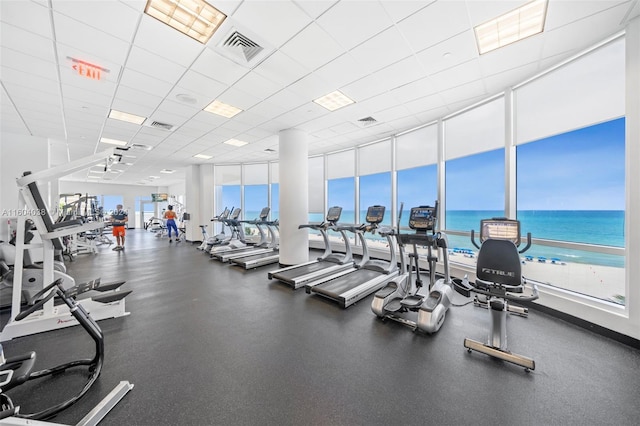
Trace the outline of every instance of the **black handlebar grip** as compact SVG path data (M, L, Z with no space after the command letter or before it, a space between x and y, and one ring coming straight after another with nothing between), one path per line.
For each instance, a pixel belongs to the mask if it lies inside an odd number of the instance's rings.
M54 297L56 293L52 291L48 296L38 301L34 305L19 313L15 318L16 321L20 321L39 309L48 301ZM56 286L62 283L62 278L59 278L32 297L33 299L37 299L49 291Z

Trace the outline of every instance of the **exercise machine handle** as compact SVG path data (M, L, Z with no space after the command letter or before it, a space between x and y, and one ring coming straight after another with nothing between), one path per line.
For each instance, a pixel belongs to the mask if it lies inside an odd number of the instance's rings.
M15 318L16 321L20 321L41 308L42 306L56 295L56 291L51 291L47 296L39 300L30 307L23 311L18 314ZM62 285L62 278L59 278L32 297L34 301L45 294L55 287Z
M521 250L519 250L520 255L521 254L525 252L530 248L532 243L531 238L531 234L529 231L527 234L527 243L525 247Z
M480 247L477 243L475 239L475 232L472 228L470 236L472 244L478 249L480 249Z

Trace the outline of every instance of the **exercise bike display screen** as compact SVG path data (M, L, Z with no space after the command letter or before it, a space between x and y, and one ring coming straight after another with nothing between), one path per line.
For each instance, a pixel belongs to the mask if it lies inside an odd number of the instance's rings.
M435 228L436 216L436 211L435 207L425 206L418 207L413 207L410 212L409 225L411 229L420 230L431 230Z
M384 218L385 211L385 207L376 205L377 206L370 206L367 211L366 220L368 223L377 224L382 222Z
M509 219L486 219L481 221L480 239L482 243L488 239L499 239L512 241L517 247L520 243L520 221Z
M342 210L342 207L336 206L329 208L328 213L327 211L326 221L329 222L337 222L340 218Z

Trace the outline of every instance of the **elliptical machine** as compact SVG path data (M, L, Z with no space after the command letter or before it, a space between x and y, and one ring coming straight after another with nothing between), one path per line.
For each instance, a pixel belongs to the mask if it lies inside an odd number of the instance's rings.
M535 369L535 363L533 359L510 352L507 347L506 318L508 312L524 317L528 316L528 308L510 305L510 301L528 302L538 299L537 285L532 284L531 292L525 293L526 279L522 276L520 255L531 247L531 234L527 233L527 242L525 248L518 250L521 243L520 221L504 218L494 218L481 221L480 239L481 245L476 244L474 230L471 231L471 242L479 249L476 270L476 281L471 283L466 275L463 280L455 280L454 284L457 292L469 298L471 292L475 292L474 305L489 308L491 316L488 343L482 343L465 337L464 346L470 352L474 350L505 361L524 367L527 372Z
M436 333L442 325L453 296L452 283L450 278L446 235L435 231L437 217L438 203L436 200L435 206L422 206L411 208L409 227L417 232L409 234L400 233L400 221L403 204L399 216L397 230L397 239L400 253L402 274L392 281L384 288L375 294L371 307L373 312L381 319L390 319L410 327L414 330L419 330L429 333ZM429 281L428 292L426 296L419 293L423 285L421 277L419 262L418 245L426 247L428 251L427 256L429 267ZM438 259L438 249L442 249L444 269L444 278L436 280L436 266ZM398 314L407 312L419 312L417 321L408 320ZM405 251L405 245L413 245L413 251L407 255ZM414 267L416 272L416 280L412 279ZM405 261L408 256L409 264Z

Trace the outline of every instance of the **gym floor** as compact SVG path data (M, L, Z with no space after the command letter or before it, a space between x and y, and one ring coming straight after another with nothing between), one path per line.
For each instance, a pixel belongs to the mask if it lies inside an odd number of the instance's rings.
M441 330L433 336L416 333L397 323L378 320L370 311L371 296L344 310L327 300L267 279L267 273L274 265L247 271L211 260L189 243L171 244L143 230L129 230L125 252L115 252L104 246L97 255L84 255L67 264L69 272L79 282L100 276L104 281L126 279L125 288L134 290L126 302L130 316L100 321L106 340L106 358L102 374L85 398L52 420L62 423L76 423L123 379L136 385L100 424L105 425L408 425L439 424L584 425L636 425L640 416L640 351L533 309L528 318L508 317L509 349L535 359L537 369L527 374L524 369L463 348L464 337L484 341L488 332L489 312L471 305L451 308ZM92 355L92 343L80 327L74 327L16 339L3 343L7 357L35 349L38 357L37 369ZM82 372L68 372L63 375L31 382L9 392L24 413L43 409L78 391L85 384ZM456 305L468 301L456 293ZM9 315L5 311L0 318L4 326Z

